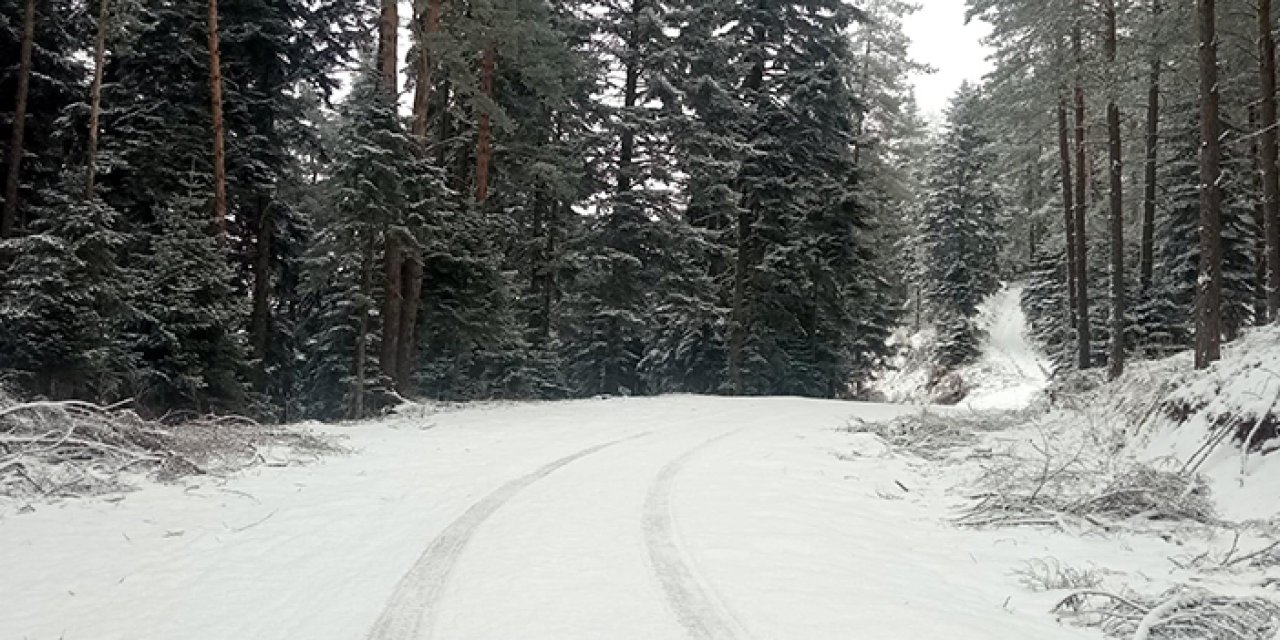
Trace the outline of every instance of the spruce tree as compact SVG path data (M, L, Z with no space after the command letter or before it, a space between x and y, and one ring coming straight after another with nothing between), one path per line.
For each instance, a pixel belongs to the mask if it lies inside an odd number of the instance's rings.
M33 208L34 220L27 235L4 242L3 252L10 263L0 297L0 324L7 329L0 338L0 369L19 376L26 390L52 398L86 398L107 402L122 397L124 376L130 370L129 355L122 342L121 323L131 291L126 274L116 265L123 238L116 230L118 215L96 196L86 199L78 173L70 169L61 184L40 194L41 205Z
M741 28L746 38L744 95L752 110L745 133L750 148L736 181L744 202L738 218L733 310L729 330L729 383L736 394L784 393L824 397L848 395L851 386L870 374L863 366L881 356L889 328L868 320L883 279L875 270L867 211L857 195L853 148L855 137L855 95L850 83L852 55L845 34L855 15L847 5L819 8L808 2L780 2L761 11L749 11ZM774 15L783 16L781 24L771 24Z
M1172 110L1176 118L1169 126L1174 135L1167 145L1168 155L1162 172L1164 196L1159 203L1155 236L1155 277L1151 293L1142 299L1136 312L1137 338L1143 351L1152 355L1163 355L1193 346L1194 326L1193 308L1200 261L1199 235L1200 195L1196 181L1199 174L1199 147L1196 136L1199 126L1193 106L1186 104ZM1224 155L1222 193L1223 286L1222 313L1225 328L1240 329L1251 320L1254 294L1254 266L1253 239L1259 234L1252 216L1253 199L1248 192L1249 159L1229 151Z
M31 207L44 206L39 201L41 194L58 187L62 179L63 160L69 155L78 156L83 146L76 144L84 136L81 129L71 138L68 123L79 124L87 120L87 108L81 109L87 85L85 64L79 54L90 25L79 5L71 0L36 0L34 8L33 35L26 95L21 159L17 175L17 201L12 204L14 215L12 232L31 222L35 214ZM24 15L26 0L0 0L0 146L0 183L5 183L11 172L14 115L18 96ZM6 183L0 190L0 201L8 189Z
M302 288L309 307L302 346L307 358L302 384L305 405L309 414L325 418L362 417L393 401L391 380L379 374L377 345L381 342L380 325L374 322L380 297L387 295L373 275L382 262L379 258L393 236L400 242L431 243L424 252L427 256L441 249L439 172L422 159L419 148L398 113L395 99L381 88L380 75L368 61L341 108L330 175L323 185L328 203L317 215L316 238L308 256Z
M946 115L946 122L934 150L919 234L922 248L922 274L925 302L938 327L938 364L949 369L976 359L979 335L973 323L979 304L999 286L997 265L1001 236L997 220L999 203L990 171L992 159L989 140L981 126L981 93L971 85L964 85L953 99Z
M208 210L211 175L192 174L186 192L159 203L151 212L157 217L132 261L140 287L132 300L133 312L126 332L141 363L134 382L138 402L154 409L181 408L203 412L242 412L251 409L245 380L246 346L237 326L244 312L242 300L233 295L235 279L227 246L211 232Z

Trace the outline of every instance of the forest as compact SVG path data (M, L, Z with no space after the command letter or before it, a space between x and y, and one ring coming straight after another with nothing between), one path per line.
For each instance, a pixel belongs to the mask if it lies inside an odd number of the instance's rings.
M959 90L941 122L931 123L915 104L910 79L929 68L911 60L903 22L918 5L895 0L0 0L0 172L5 176L0 227L0 383L21 396L111 403L128 399L145 412L233 413L278 420L360 418L411 397L445 400L555 398L676 393L862 398L895 351L894 329L928 323L940 336L933 358L940 373L977 357L977 305L1004 281L1023 280L1034 337L1064 370L1105 367L1112 378L1131 360L1195 348L1197 366L1208 366L1245 328L1275 320L1280 306L1280 173L1277 163L1274 20L1269 0L1177 3L1156 0L968 0L969 15L992 25L993 73Z

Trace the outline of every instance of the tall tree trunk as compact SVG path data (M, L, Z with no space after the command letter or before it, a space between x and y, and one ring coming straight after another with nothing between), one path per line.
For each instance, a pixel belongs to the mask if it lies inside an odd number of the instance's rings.
M32 52L34 40L35 8L35 0L26 0L23 17L15 107L8 158L8 169L5 187L3 211L0 215L0 239L12 237L16 224L21 173L21 163L24 153L24 139L30 80L32 68Z
M398 41L399 31L398 0L382 0L379 25L378 62L383 90L394 96L398 94Z
M401 280L404 294L401 309L401 320L399 325L398 352L396 358L396 384L401 393L407 395L413 393L413 375L417 354L417 324L423 286L424 269L420 250L417 246L406 249L403 261Z
M225 131L223 115L223 81L221 65L219 26L219 12L217 0L208 0L208 40L210 75L211 106L213 146L214 196L213 207L214 228L220 236L225 234L227 213L227 183L225 153Z
M492 127L490 110L491 104L484 104L479 112L476 153L476 174L475 199L478 204L482 204L487 200L489 191L490 169L492 158ZM494 95L494 79L496 63L496 53L494 43L488 43L483 51L481 65L481 92L491 102Z
M1155 27L1152 34L1153 39L1148 82L1144 178L1144 189L1142 231L1140 255L1140 291L1145 295L1149 293L1152 285L1154 262L1154 240L1157 185L1157 168L1159 139L1161 62L1158 47L1159 28ZM1158 23L1162 10L1161 0L1152 0L1153 23Z
M1082 10L1083 0L1076 0L1076 22L1072 34L1072 45L1075 68L1074 106L1075 112L1075 148L1076 164L1074 206L1074 221L1076 246L1074 267L1077 285L1076 308L1078 355L1078 367L1083 370L1092 367L1092 349L1090 331L1087 225L1086 221L1089 174L1086 141L1085 93L1083 86L1083 57L1080 27L1078 23Z
M1197 10L1199 37L1199 76L1201 111L1200 191L1201 219L1201 255L1199 275L1197 282L1195 368L1202 369L1220 359L1222 330L1221 318L1222 264L1221 226L1221 197L1219 181L1221 176L1221 152L1219 136L1219 101L1216 20L1216 0L1197 0Z
M1268 275L1266 229L1266 198L1254 200L1253 212L1255 227L1260 230L1254 239L1254 300L1253 310L1254 324L1258 326L1265 325L1270 317L1268 306ZM1263 193L1264 169L1260 143L1258 137L1251 137L1250 156L1256 164L1252 186L1256 193ZM1251 106L1248 111L1249 124L1250 130L1258 130L1259 125L1258 106Z
M1109 174L1110 233L1111 319L1110 356L1108 362L1108 374L1111 379L1118 378L1124 371L1125 344L1124 340L1126 304L1124 249L1124 227L1122 181L1122 148L1120 112L1116 99L1118 76L1116 72L1117 44L1117 33L1115 0L1104 0L1105 33L1104 44L1110 81L1107 111L1109 149Z
M755 216L755 204L747 198L739 209L736 224L736 256L733 277L734 284L729 328L727 358L727 370L730 392L736 396L744 393L743 371L748 328L750 321L749 305L751 272L754 268L754 247L756 243L754 226ZM763 85L766 62L764 50L766 35L762 29L757 29L754 35L756 47L753 54L756 59L743 84L744 91L752 100Z
M382 374L394 383L398 379L399 371L397 359L400 352L399 343L401 332L403 293L403 275L404 255L398 229L392 228L384 232L384 284L385 294L382 315L383 321L380 360Z
M443 0L427 0L428 4L424 19L419 20L419 34L417 68L414 100L412 133L416 136L424 139L428 136L430 103L432 95L432 79L434 62L431 57L430 45L438 32L442 12Z
M862 29L867 39L864 52L862 68L860 74L860 87L857 95L867 95L870 82L870 72L872 48L872 41L871 37L873 25L869 24L862 24ZM855 168L860 167L861 153L865 143L864 138L866 126L866 105L856 112L855 143L853 149L852 163Z
M250 328L254 358L259 364L257 387L260 392L266 391L268 377L267 373L270 339L270 297L271 279L270 275L274 227L273 205L265 194L258 195L259 217L254 260L253 304Z
M553 199L548 215L548 219L544 222L544 241L542 249L541 273L542 283L541 287L540 332L541 346L545 347L550 344L551 338L553 304L556 299L556 288L557 284L555 266L553 262L556 254L556 224L562 206L558 199Z
M417 361L418 317L423 285L423 257L415 241L412 246L402 246L399 258L401 294L400 313L395 341L394 380L401 393L407 395L413 393L413 373ZM430 122L430 104L433 97L432 79L434 62L431 56L431 44L439 29L444 0L427 0L427 13L415 17L415 28L418 32L417 67L411 133L424 143L429 136ZM386 267L389 271L398 268L389 262ZM390 327L384 327L385 335Z
M91 86L90 105L90 117L87 148L86 167L85 200L92 198L95 186L100 122L101 92L105 59L105 48L109 16L109 0L100 0L95 40L93 78Z
M636 134L630 124L624 121L620 134L620 147L617 186L617 193L624 196L632 189L633 177L633 164L635 149ZM623 113L628 114L638 103L639 70L637 61L631 60L626 63L623 99Z
M370 310L366 301L357 306L356 333L354 345L353 364L354 373L351 391L352 400L350 418L357 419L362 418L366 415L365 386L368 364L368 342L370 331ZM373 286L376 238L370 237L365 248L361 266L361 296L365 301L373 299Z
M1260 68L1260 109L1262 134L1260 144L1264 201L1264 230L1266 245L1267 284L1267 299L1268 319L1274 321L1280 318L1280 170L1277 166L1278 159L1277 110L1276 87L1276 48L1272 27L1272 0L1259 0L1258 14Z
M1067 316L1071 327L1076 327L1077 296L1076 265L1076 248L1074 218L1074 201L1071 154L1067 110L1067 98L1060 95L1057 108L1059 157L1061 180L1067 264L1066 273L1068 300Z

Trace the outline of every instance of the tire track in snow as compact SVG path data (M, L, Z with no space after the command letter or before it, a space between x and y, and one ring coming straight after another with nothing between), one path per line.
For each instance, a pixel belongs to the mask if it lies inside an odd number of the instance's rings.
M483 523L508 501L529 486L575 461L621 443L646 436L653 432L646 432L632 436L593 446L552 462L526 475L506 483L472 506L445 529L434 539L398 584L382 613L367 636L367 640L415 640L433 637L434 631L434 614L454 567L465 548Z
M746 636L727 610L702 583L681 552L671 507L671 497L675 479L688 462L700 452L743 430L738 429L708 440L669 463L660 471L647 497L643 517L644 539L655 575L677 620L695 640L732 640Z

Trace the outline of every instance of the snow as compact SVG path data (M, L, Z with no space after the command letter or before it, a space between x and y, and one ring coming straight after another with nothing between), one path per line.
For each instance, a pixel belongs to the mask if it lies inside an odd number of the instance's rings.
M961 404L975 410L1012 410L1028 406L1048 385L1049 364L1031 342L1026 333L1026 317L1020 305L1024 284L1006 286L988 298L979 309L979 326L985 333L982 354L978 362L965 368L961 374L973 389Z
M960 369L957 373L969 388L969 392L960 405L975 410L1008 410L1025 408L1047 388L1049 363L1026 335L1026 318L1020 304L1025 284L1015 283L1005 285L980 305L977 326L984 333L979 361ZM890 344L900 346L901 353L892 364L892 369L883 373L873 385L874 389L888 401L900 403L924 403L929 398L929 359L937 336L933 328L926 326L915 332L900 328Z
M1110 392L1114 395L1135 396L1153 408L1148 415L1142 415L1136 427L1141 429L1130 448L1131 456L1177 468L1196 457L1223 423L1230 422L1244 434L1252 433L1259 426L1261 417L1280 412L1280 371L1273 367L1280 361L1280 327L1270 326L1249 331L1242 339L1224 346L1223 359L1204 371L1193 371L1189 353L1146 364L1143 368L1127 373ZM1272 453L1275 443L1264 444L1262 451L1244 457L1241 442L1231 437L1207 451L1211 451L1197 470L1212 490L1222 517L1232 521L1269 520L1280 514L1274 499L1274 488L1280 481L1280 459ZM1170 405L1185 408L1186 416L1171 417L1166 410Z
M1182 373L1185 358L1135 366L1118 384L1084 396L1075 411L1061 410L1019 428L988 433L953 454L929 461L890 446L876 435L845 430L854 420L881 421L920 411L921 407L783 398L719 398L688 396L454 406L417 405L385 420L317 428L342 439L355 452L300 467L264 467L225 478L194 478L177 485L148 484L132 494L28 505L0 501L0 638L91 640L356 639L731 639L946 638L962 640L1096 639L1102 634L1058 620L1049 612L1070 590L1033 588L1026 575L1046 568L1096 576L1102 589L1157 594L1189 582L1223 593L1257 593L1255 575L1205 573L1196 563L1266 546L1267 537L1215 528L1139 522L1103 527L970 529L953 526L986 462L1052 443L1049 430L1091 444L1089 452L1109 456L1108 437L1133 437L1120 455L1149 459L1193 449L1205 434L1143 419L1153 399L1169 393L1203 394L1244 385L1268 403L1277 387L1252 373L1279 357L1270 328L1227 350L1227 361L1205 375ZM985 381L970 403L1019 409L1043 387L1043 369L1021 330L1016 287L1009 287L986 306L989 337L977 370ZM1274 514L1269 488L1280 476L1270 456L1249 462L1248 494L1227 494L1227 504ZM1238 481L1240 457L1227 446L1204 466L1205 472ZM1241 409L1217 394L1213 411ZM958 407L928 409L948 416L970 411Z
M854 456L849 444L874 452L876 447L837 429L854 416L873 421L903 414L909 407L808 400L667 397L536 404L492 405L334 428L361 452L305 467L265 468L223 480L196 479L179 486L149 486L126 496L35 505L29 513L7 505L0 520L1 637L38 639L251 638L838 638L857 628L871 637L915 638L944 630L953 638L1087 638L1045 616L1043 602L1025 594L1007 571L1041 535L1010 542L1007 535L954 530L945 520L954 501L945 495L946 480L899 457Z

